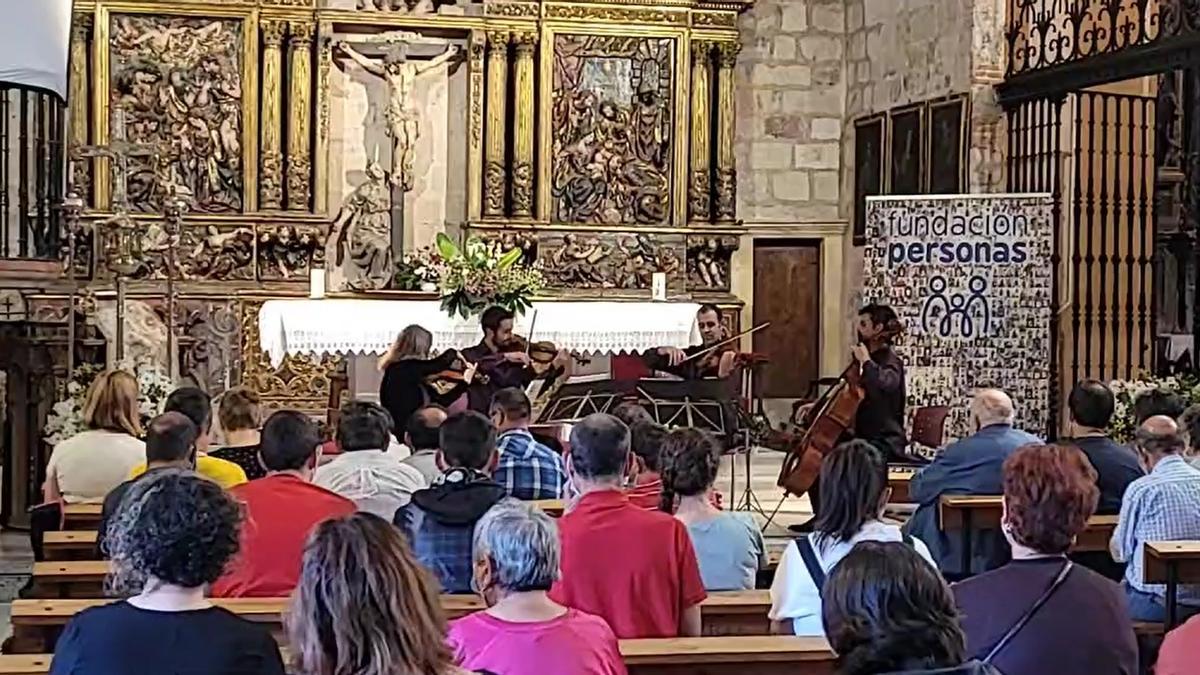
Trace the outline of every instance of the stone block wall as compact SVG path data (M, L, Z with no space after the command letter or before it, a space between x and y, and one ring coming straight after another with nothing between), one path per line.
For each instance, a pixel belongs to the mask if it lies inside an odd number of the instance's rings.
M736 142L739 183L739 216L749 224L830 222L840 218L841 145L845 126L845 0L762 0L742 16L743 48L737 64L737 94L738 134Z

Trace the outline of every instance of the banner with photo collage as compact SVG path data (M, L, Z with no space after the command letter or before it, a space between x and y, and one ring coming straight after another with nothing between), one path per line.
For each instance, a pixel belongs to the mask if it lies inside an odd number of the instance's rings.
M946 439L969 435L969 399L979 387L1000 387L1014 399L1018 426L1041 436L1047 428L1050 396L1050 335L1053 283L1052 244L1052 198L1048 195L960 195L948 196L879 197L868 199L863 301L887 304L896 311L906 331L897 348L906 365L908 414L923 406L950 406Z

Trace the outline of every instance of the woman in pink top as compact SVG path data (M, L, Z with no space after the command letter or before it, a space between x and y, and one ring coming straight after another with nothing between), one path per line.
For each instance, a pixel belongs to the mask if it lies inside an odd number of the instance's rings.
M477 524L474 541L474 586L490 608L451 623L449 638L463 668L513 675L624 675L626 671L614 633L603 619L553 602L547 593L559 575L559 538L554 520L533 505L507 498L491 508Z

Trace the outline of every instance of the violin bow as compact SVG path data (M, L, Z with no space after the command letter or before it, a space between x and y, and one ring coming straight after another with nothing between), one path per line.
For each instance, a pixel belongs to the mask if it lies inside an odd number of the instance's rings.
M768 321L731 337L723 340L692 355L687 357L680 362L681 365L695 359L700 358L726 345L770 326L771 322Z
M533 337L536 324L537 314L537 310L535 307L532 312L530 327L526 339L526 356L531 355L531 346L533 342Z

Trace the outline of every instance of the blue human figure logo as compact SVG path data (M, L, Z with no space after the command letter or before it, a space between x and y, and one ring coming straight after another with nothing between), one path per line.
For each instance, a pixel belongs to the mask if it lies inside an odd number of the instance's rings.
M967 339L985 335L990 331L991 314L986 295L987 285L986 277L975 275L968 281L968 293L959 292L948 294L949 283L945 277L938 275L930 279L928 289L929 293L924 303L921 313L921 323L923 331L945 338L956 337Z

